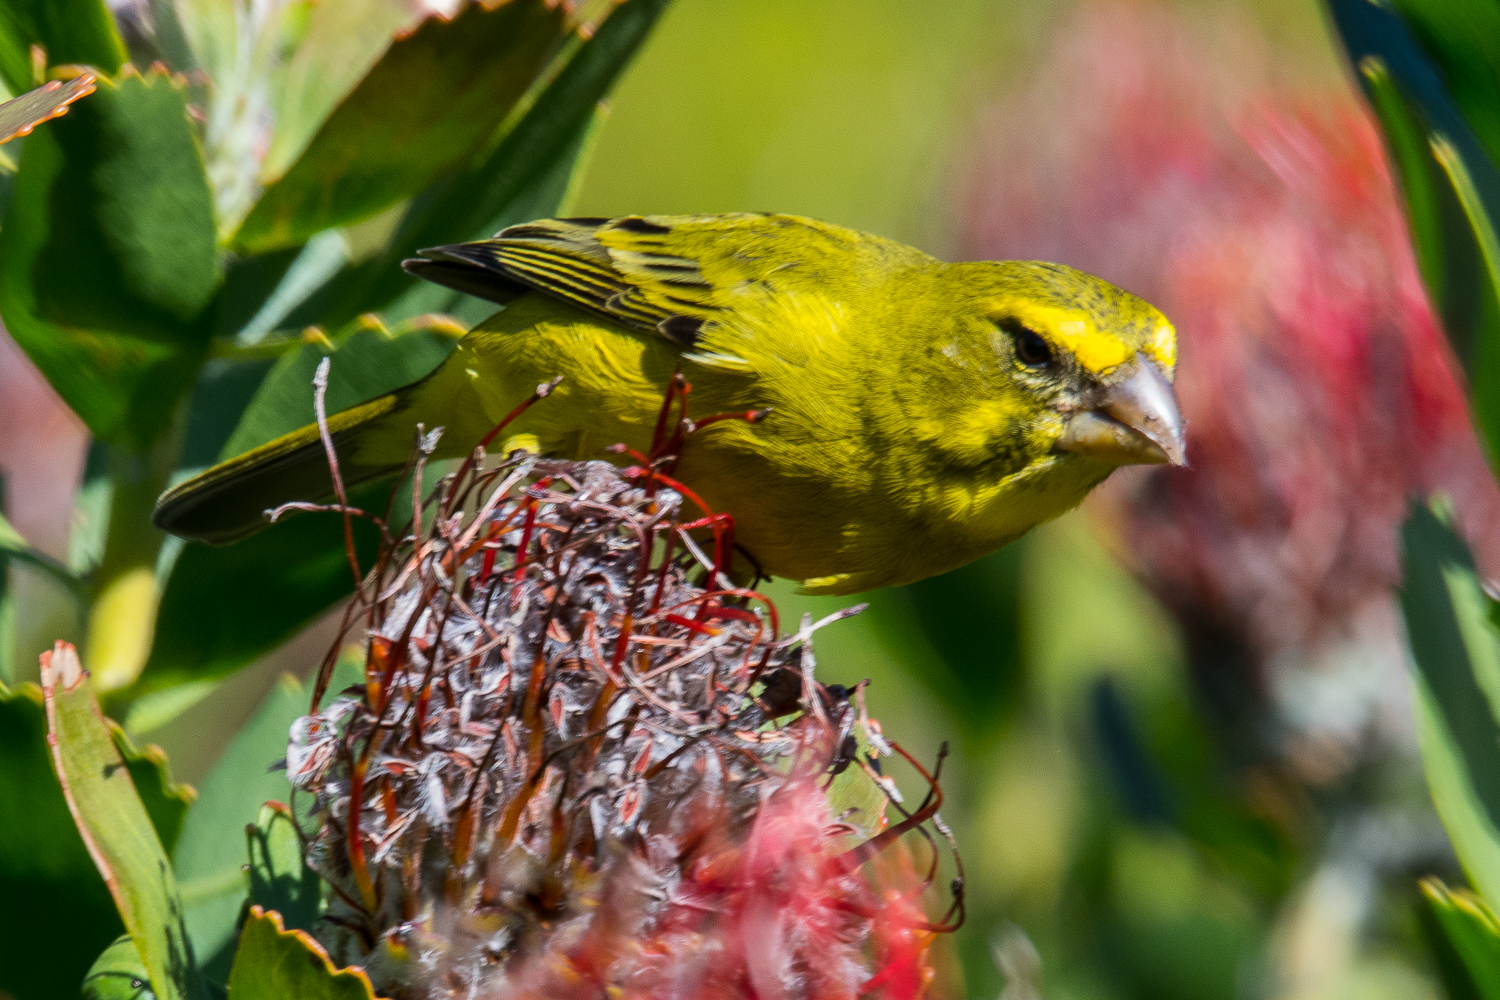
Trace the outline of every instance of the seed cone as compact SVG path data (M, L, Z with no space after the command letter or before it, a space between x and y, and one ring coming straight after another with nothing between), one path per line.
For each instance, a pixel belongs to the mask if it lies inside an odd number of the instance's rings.
M369 631L364 684L341 693L293 727L287 762L298 811L313 816L306 861L332 887L331 904L316 933L338 961L366 966L381 994L402 997L915 997L932 978L928 945L948 925L927 923L920 899L937 869L918 875L899 835L937 818L937 780L920 808L888 827L884 811L895 786L878 773L879 756L901 752L863 712L863 688L824 687L813 678L812 633L856 608L783 637L773 605L721 573L732 549L727 518L700 518L656 468L548 461L519 453L486 471L473 461L440 482L416 531L391 535L347 614ZM713 529L717 565L688 531Z

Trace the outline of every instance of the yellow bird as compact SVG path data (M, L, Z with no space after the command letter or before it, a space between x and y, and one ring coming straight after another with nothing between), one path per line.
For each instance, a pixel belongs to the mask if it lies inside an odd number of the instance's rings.
M888 239L789 214L546 220L510 227L492 239L432 249L404 265L413 274L504 304L503 309L467 334L433 374L396 392L331 416L330 425L346 483L392 475L406 465L416 424L444 427L438 457L463 456L539 384L563 375L562 385L508 428L502 453L521 447L573 459L601 458L617 441L646 452L674 370L689 380L694 416L770 408L765 421L718 421L688 437L675 473L717 511L733 514L736 539L766 573L796 580L809 592L844 594L913 581L966 564L1073 507L1118 465L1183 461L1183 428L1172 390L1176 333L1163 315L1144 301L1091 275L1056 264L1029 262L947 263ZM188 538L223 543L262 527L267 507L330 495L330 478L314 425L225 462L163 495L154 514L160 528Z

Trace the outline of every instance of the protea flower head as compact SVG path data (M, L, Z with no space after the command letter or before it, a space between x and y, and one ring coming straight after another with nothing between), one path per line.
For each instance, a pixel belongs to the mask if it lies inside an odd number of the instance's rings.
M317 934L338 961L366 966L381 992L402 997L917 997L934 975L927 949L944 925L925 918L921 899L937 868L919 874L899 836L930 821L941 825L935 776L926 801L889 826L884 814L895 787L879 771L880 758L899 751L863 709L863 691L821 685L814 676L813 633L857 608L784 634L772 603L727 578L730 521L704 512L666 473L670 459L647 459L623 472L604 462L553 462L519 452L488 468L472 460L440 482L417 531L393 532L348 615L369 631L364 684L319 705L293 728L287 763L299 810L317 817L306 860L333 888L333 903ZM712 555L694 539L694 528L714 533Z
M1121 475L1100 494L1093 510L1115 524L1122 549L1183 625L1193 665L1231 702L1257 687L1280 702L1284 721L1347 740L1373 722L1405 719L1400 634L1388 593L1399 577L1398 530L1411 496L1441 489L1452 496L1483 565L1500 551L1500 498L1468 421L1464 393L1414 263L1402 210L1372 119L1347 86L1288 90L1255 28L1221 9L1205 31L1176 10L1140 2L1085 4L1062 25L1024 96L997 112L973 191L971 249L977 256L1054 258L1098 273L1160 305L1180 330L1181 360L1176 388L1188 426L1186 469L1153 469Z

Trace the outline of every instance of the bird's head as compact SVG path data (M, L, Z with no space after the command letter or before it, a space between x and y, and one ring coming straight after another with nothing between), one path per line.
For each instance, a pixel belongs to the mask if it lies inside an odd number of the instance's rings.
M1142 463L1185 464L1183 424L1172 387L1176 360L1176 332L1163 314L1142 299L1089 274L1062 265L1034 262L978 262L946 266L939 295L953 306L923 340L924 371L941 374L924 386L925 403L907 409L919 433L950 468L991 480L1027 470L1047 473L1050 479L1089 479L1084 491L1117 466Z

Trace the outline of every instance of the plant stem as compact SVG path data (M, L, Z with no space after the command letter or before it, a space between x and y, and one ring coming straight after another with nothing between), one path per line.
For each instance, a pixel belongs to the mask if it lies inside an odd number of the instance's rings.
M115 691L133 682L145 664L150 651L160 593L156 573L157 556L165 536L149 522L157 498L168 482L176 436L168 434L148 451L141 452L119 445L109 447L110 475L113 487L105 546L102 560L94 575L85 661L100 692Z

